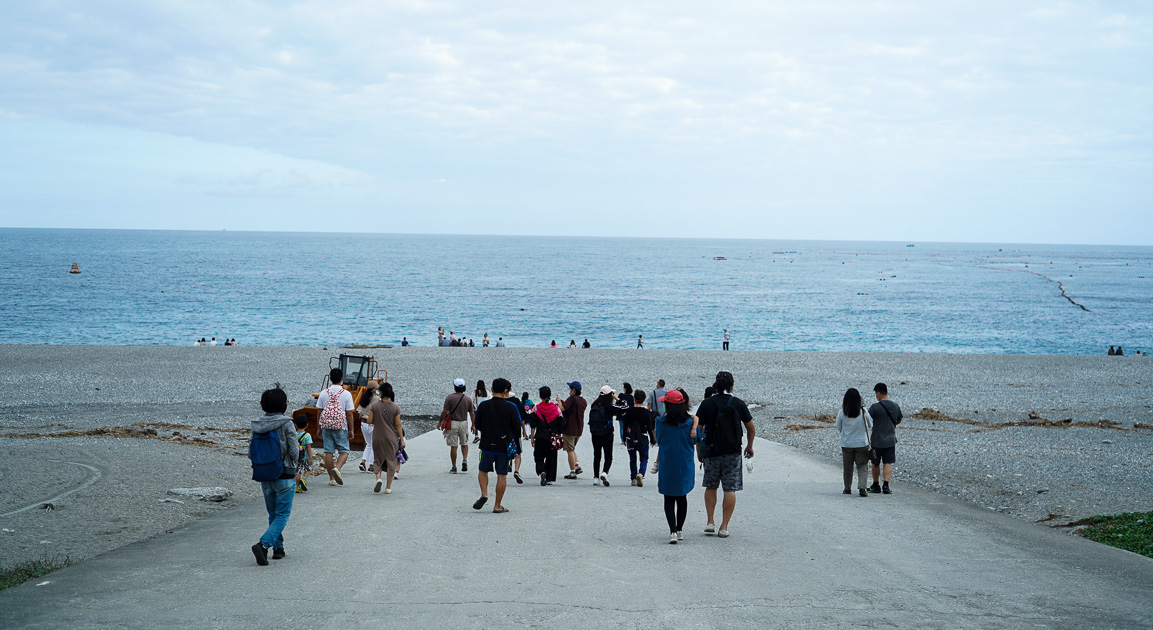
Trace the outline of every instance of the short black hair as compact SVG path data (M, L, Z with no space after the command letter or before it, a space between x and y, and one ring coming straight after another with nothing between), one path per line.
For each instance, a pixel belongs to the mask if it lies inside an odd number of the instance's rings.
M543 402L547 402L551 397L552 393L550 386L543 386L538 389L539 396Z
M664 387L666 383L665 382L663 379L658 379L657 384L658 387Z
M722 394L727 391L731 392L734 384L733 375L727 371L719 371L716 375L713 386L714 390L714 394Z
M343 371L339 368L332 368L329 375L331 384L342 384L343 376Z
M637 389L634 393L634 400L638 405L644 403L646 399L646 393L642 390Z
M501 378L497 378L492 381L491 388L493 393L508 393L511 389L511 383L507 379Z
M888 395L888 389L886 383L878 383L873 387L874 392L884 395Z
M275 383L272 388L264 391L261 397L261 407L264 412L269 413L276 413L283 414L287 408L287 397L279 383Z
M308 426L309 419L308 415L304 414L297 414L293 419L295 426L299 429L304 429Z
M462 385L458 386L454 386L454 391L458 393L463 393L466 391L467 387L468 386Z

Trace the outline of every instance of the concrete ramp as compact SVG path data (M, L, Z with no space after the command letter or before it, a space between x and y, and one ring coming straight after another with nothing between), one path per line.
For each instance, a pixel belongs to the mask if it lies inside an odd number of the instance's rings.
M525 485L510 482L504 515L470 509L479 492L472 452L469 473L452 476L439 432L409 441L410 460L390 495L371 493L373 477L347 465L344 487L329 487L316 477L309 492L296 495L293 515L285 534L288 557L259 568L249 551L267 522L263 505L256 501L0 593L0 628L109 627L373 627L442 628L540 627L593 629L603 627L808 627L895 626L926 628L1069 627L1153 627L1153 560L969 506L930 492L896 485L894 495L843 496L840 468L788 447L758 439L755 471L747 476L728 539L705 535L700 471L682 544L670 545L654 474L642 489L629 486L627 452L618 442L608 488L591 485L591 448L587 435L580 444L583 478L541 488L529 457L522 466Z

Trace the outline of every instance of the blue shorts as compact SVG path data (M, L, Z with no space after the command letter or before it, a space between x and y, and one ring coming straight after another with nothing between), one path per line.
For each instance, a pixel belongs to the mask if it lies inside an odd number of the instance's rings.
M324 453L349 453L349 438L347 429L330 429L322 429L323 447Z
M479 471L487 473L494 472L499 476L504 476L508 474L510 468L509 463L509 458L507 453L502 453L498 454L485 451L482 451L479 468Z

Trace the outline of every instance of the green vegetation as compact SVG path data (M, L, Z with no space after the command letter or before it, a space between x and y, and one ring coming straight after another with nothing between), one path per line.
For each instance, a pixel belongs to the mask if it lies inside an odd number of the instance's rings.
M1095 541L1153 558L1153 511L1149 512L1136 512L1104 516L1095 516L1079 521L1077 525L1089 525L1081 533L1085 537Z
M0 591L42 576L71 564L69 557L50 557L46 555L39 559L27 561L10 567L0 569Z

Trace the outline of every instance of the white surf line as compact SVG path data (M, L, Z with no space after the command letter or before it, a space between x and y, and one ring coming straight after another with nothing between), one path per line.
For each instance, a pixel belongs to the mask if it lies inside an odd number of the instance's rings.
M85 464L74 462L59 462L80 466L87 469L93 473L93 476L77 487L45 500L41 500L22 508L2 514L0 514L0 519L30 510L39 508L46 503L51 503L85 488L89 487L102 478L102 473L96 468Z

